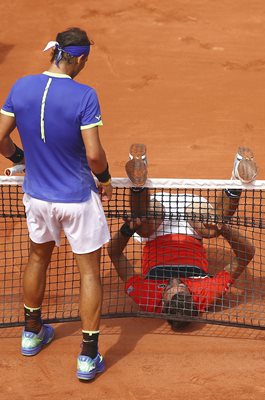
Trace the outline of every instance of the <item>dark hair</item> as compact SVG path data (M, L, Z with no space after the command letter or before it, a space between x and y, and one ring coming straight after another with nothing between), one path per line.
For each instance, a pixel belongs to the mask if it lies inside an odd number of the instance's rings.
M198 312L195 307L191 295L183 294L177 294L172 297L170 301L165 302L163 311L167 314L173 315L180 318L184 316L191 317L198 316ZM168 319L168 322L171 326L173 330L181 329L186 327L192 322L184 320L176 320Z
M71 27L73 28L69 28L65 31L57 34L56 39L56 40L60 45L62 47L73 45L78 46L83 46L91 44L86 32L76 27Z
M93 45L94 43L93 41L88 38L87 33L79 28L75 27L71 27L73 28L69 28L65 31L58 33L56 37L56 40L62 48L66 47L67 46L82 46ZM68 53L63 53L63 58L68 61L74 57L67 54ZM51 62L53 62L59 50L55 49L52 55Z

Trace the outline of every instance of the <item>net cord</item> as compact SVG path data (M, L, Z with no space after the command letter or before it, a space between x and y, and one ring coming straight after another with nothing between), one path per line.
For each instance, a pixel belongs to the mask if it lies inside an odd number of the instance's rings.
M182 179L160 178L156 178L152 179L148 179L144 187L156 189L154 188L189 189L226 189L228 188L233 189L258 190L265 189L265 180L257 180L249 184L245 184L238 180L229 180L207 179ZM24 176L0 176L0 185L20 186L23 184ZM133 187L132 182L127 178L112 178L112 183L113 187L122 188L128 188Z

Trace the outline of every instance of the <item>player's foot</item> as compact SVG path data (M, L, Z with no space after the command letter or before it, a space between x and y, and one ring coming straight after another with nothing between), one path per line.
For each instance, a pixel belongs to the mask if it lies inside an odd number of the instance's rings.
M250 149L246 147L239 147L238 151L235 157L233 169L232 174L232 179L238 179L243 183L250 183L254 181L257 175L257 168L256 164L254 160L254 155L251 149Z
M77 359L77 377L81 380L87 380L85 381L91 380L95 377L97 373L100 373L104 371L105 367L104 360L103 356L99 352L96 357L93 359L87 356L83 355L79 355Z
M39 353L43 346L49 343L53 340L54 336L54 330L52 326L45 324L44 324L38 334L32 333L34 332L29 332L24 330L22 334L22 342L21 351L22 355L28 356L32 356L37 354L38 353Z
M139 187L145 186L144 185L147 179L147 165L146 150L146 146L143 144L132 144L130 148L129 159L125 166L126 172L133 185Z

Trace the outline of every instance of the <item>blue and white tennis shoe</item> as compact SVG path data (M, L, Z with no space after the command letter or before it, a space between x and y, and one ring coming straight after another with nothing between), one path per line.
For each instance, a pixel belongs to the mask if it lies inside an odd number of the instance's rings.
M44 324L38 334L32 333L34 332L29 332L24 330L22 334L22 340L21 351L22 355L28 356L32 356L37 354L38 353L39 353L43 346L48 344L53 340L54 336L54 330L52 326L45 324Z
M81 380L89 380L94 379L97 373L101 373L105 370L105 366L103 357L99 352L96 357L93 359L87 356L83 355L79 355L77 359L77 377Z

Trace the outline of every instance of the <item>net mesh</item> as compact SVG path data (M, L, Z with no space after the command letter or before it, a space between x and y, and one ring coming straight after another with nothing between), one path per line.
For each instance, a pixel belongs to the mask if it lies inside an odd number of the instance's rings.
M148 282L146 291L139 294L140 301L135 302L131 296L130 289L127 284L128 293L125 289L125 283L119 276L109 257L107 247L103 247L101 269L104 298L103 302L102 317L143 316L167 319L194 321L236 326L265 329L265 274L263 266L265 252L264 239L264 230L265 182L256 180L255 185L242 186L243 190L238 208L228 222L223 215L206 215L197 211L189 215L189 219L205 223L206 221L225 222L239 230L241 235L251 241L255 248L255 254L240 276L225 295L218 294L208 309L196 314L187 312L184 317L154 311L151 304L159 302L152 285L158 283L154 279ZM23 272L28 259L29 243L21 188L22 178L3 179L0 185L1 206L0 211L0 327L23 325L24 321L22 283ZM43 320L47 322L57 322L79 320L79 289L80 285L79 274L74 257L65 238L62 233L61 246L54 251L48 272L46 290L42 310ZM193 196L205 198L213 205L223 188L233 185L228 181L205 181L149 180L147 185L152 196L158 196L163 205L168 210L163 223L159 229L159 235L169 235L175 232L176 227L181 221L186 226L187 215L181 209L177 211L174 202L180 196L185 199ZM126 218L131 216L130 199L130 188L127 180L115 178L113 200L103 205L112 237L119 231ZM204 247L207 255L209 274L214 277L231 261L231 248L225 239L221 236L204 240ZM134 269L134 278L143 275L143 259L144 241L131 238L124 250L125 256ZM173 250L170 246L165 249L167 262ZM242 187L240 183L233 183L234 188ZM158 239L156 233L153 239Z

